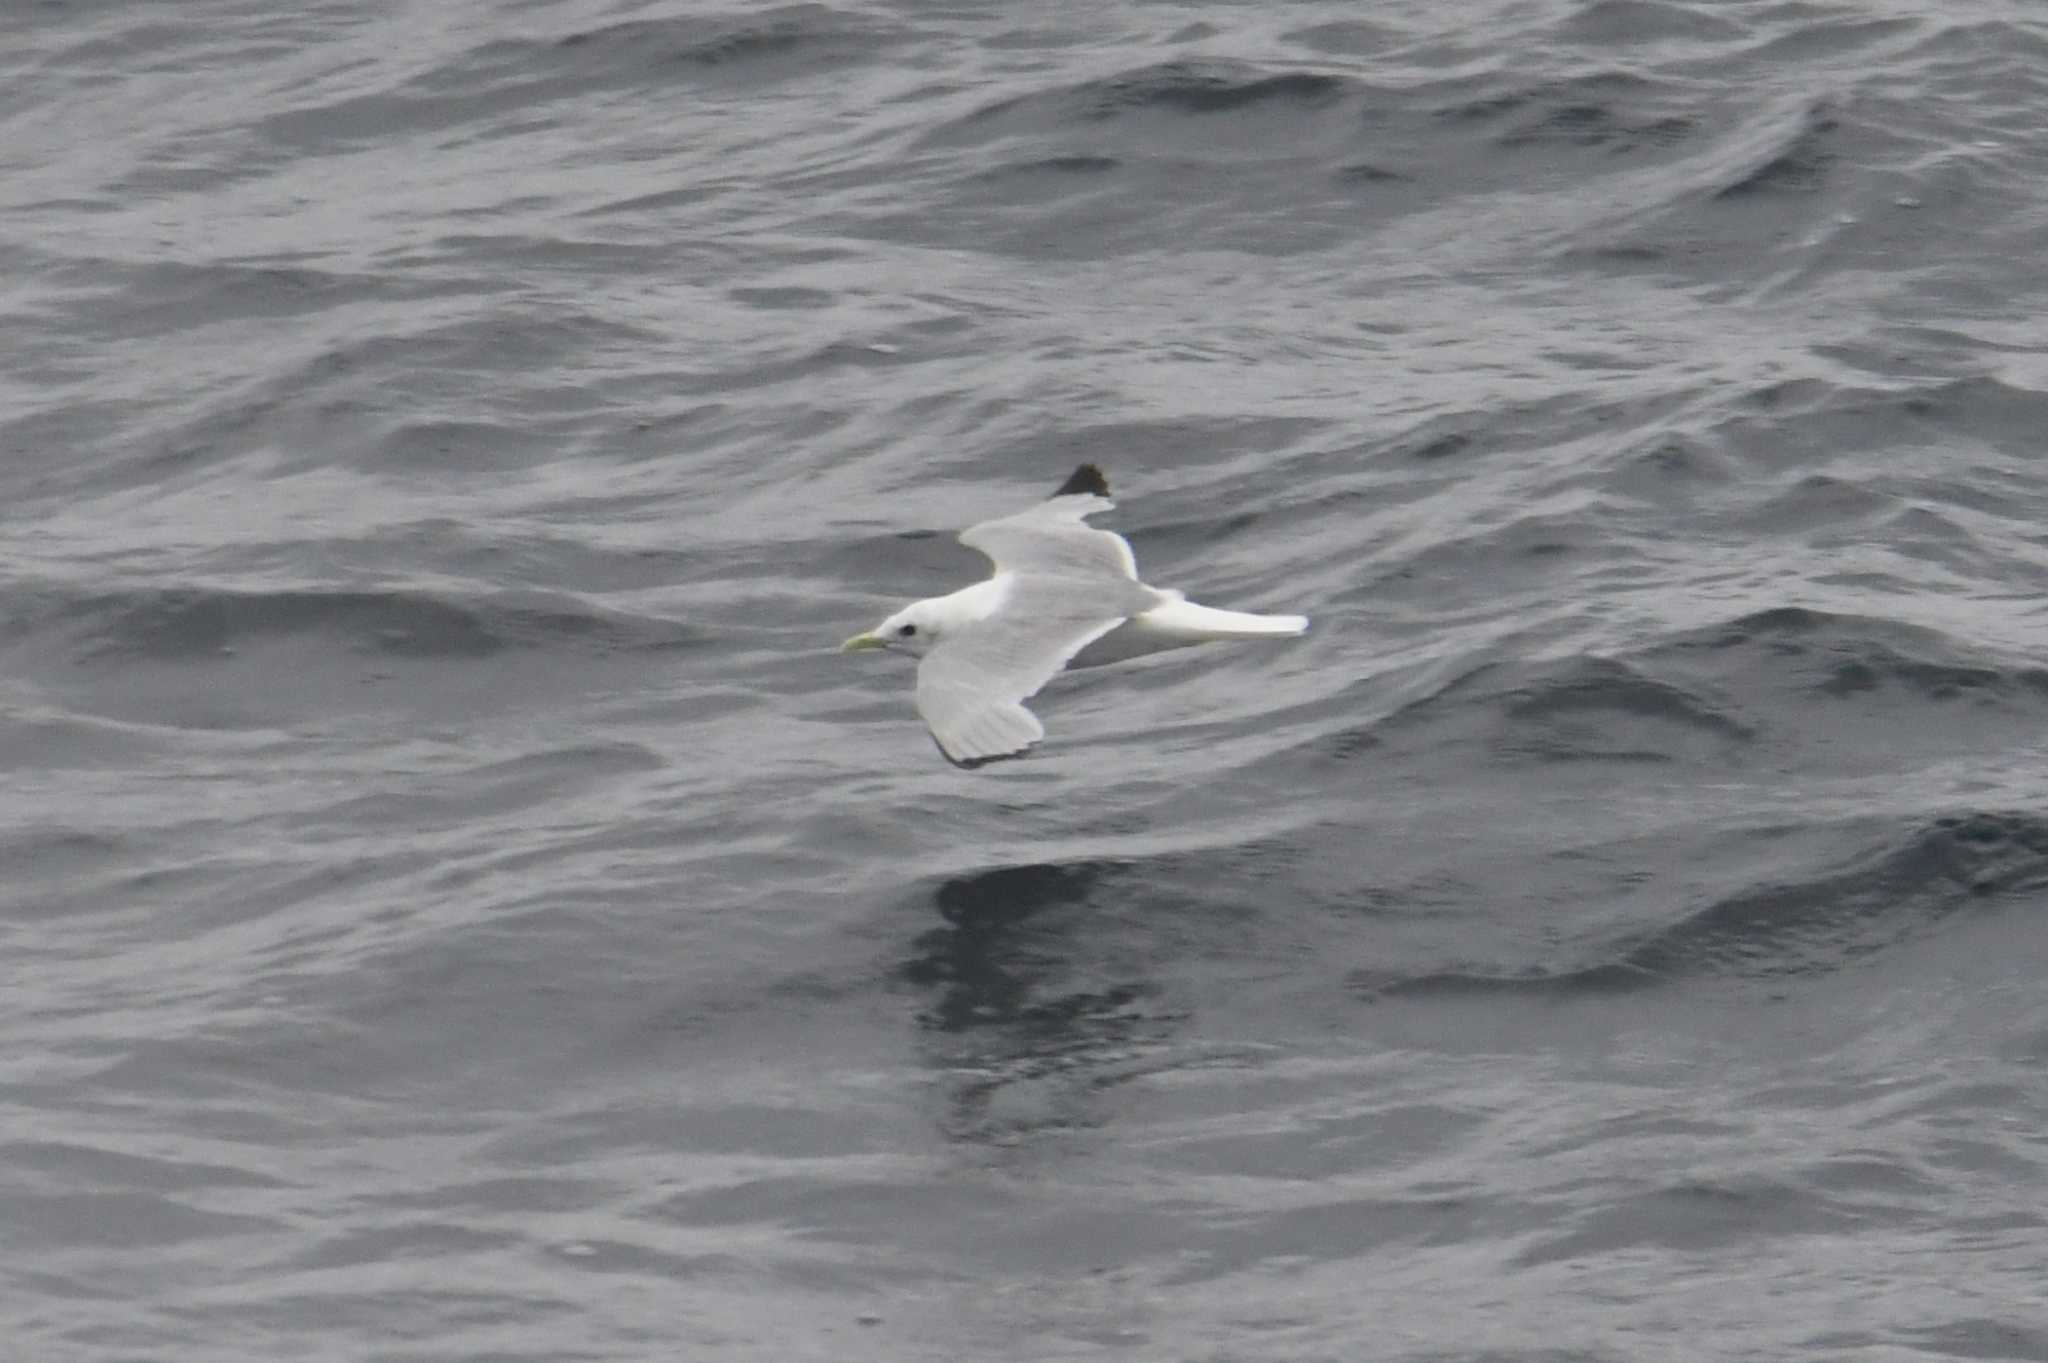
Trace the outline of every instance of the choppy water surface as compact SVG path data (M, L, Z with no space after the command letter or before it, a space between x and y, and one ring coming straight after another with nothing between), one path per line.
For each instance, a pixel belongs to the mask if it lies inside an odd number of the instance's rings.
M23 1359L2048 1359L2040 1281L2048 1253L2048 469L2048 19L2011 3L961 4L203 3L13 6L0 15L0 980L0 1332ZM979 570L948 532L1043 494L1084 457L1107 467L1146 575L1221 606L1309 612L1315 632L1288 646L1185 652L1055 683L1038 755L971 774L940 763L915 720L900 660L834 656L837 639Z

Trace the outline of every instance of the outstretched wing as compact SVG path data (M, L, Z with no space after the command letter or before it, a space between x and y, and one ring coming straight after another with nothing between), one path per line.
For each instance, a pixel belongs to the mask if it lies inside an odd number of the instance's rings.
M1120 535L1086 526L1085 517L1114 507L1108 498L1087 494L1056 496L1020 513L979 523L960 533L959 542L990 557L998 572L1136 580L1135 560L1129 545Z
M916 691L916 705L944 755L964 766L1020 753L1045 735L1042 725L1022 703L1061 670L1077 652L1159 598L1127 577L1110 579L1110 590L1097 590L1068 578L1033 574L1004 576L1004 600L992 614L947 636L920 663Z

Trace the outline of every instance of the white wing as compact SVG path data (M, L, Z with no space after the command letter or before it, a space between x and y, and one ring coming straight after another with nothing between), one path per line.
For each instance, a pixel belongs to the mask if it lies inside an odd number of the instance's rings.
M1059 496L1024 513L978 524L960 535L961 542L991 557L1004 595L995 612L946 636L920 664L916 695L918 708L945 756L956 763L971 764L1019 753L1044 736L1043 727L1023 704L1088 644L1165 598L1136 580L1134 558L1122 537L1084 526L1084 516L1110 506L1106 499L1090 495Z
M1108 498L1084 494L1054 497L1023 512L977 524L960 533L958 541L989 556L999 572L1136 580L1135 559L1127 542L1119 535L1085 526L1086 516L1114 507Z
M1127 615L1068 590L1062 580L1012 578L1004 605L987 618L960 629L936 646L920 663L916 691L917 707L945 756L957 763L970 764L1019 753L1044 736L1042 724L1021 704L1058 673L1081 648L1120 625Z

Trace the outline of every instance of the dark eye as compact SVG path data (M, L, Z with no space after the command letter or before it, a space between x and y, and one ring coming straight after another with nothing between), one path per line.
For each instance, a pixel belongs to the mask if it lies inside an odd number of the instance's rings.
M899 629L899 637L910 637L915 635L917 631L914 624L905 624Z

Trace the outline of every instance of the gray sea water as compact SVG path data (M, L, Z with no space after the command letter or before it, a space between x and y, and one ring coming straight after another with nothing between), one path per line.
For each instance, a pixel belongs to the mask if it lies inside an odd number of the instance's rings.
M628 0L22 2L0 13L0 1357L28 1360L865 1360L2048 1360L2048 12L2021 2L1606 0L719 4ZM1084 458L1107 470L1144 574L1217 606L1309 613L1303 641L1185 652L1058 680L1035 702L1050 737L1029 759L963 773L931 749L900 659L834 654L842 637L982 570L951 532L1043 496Z

